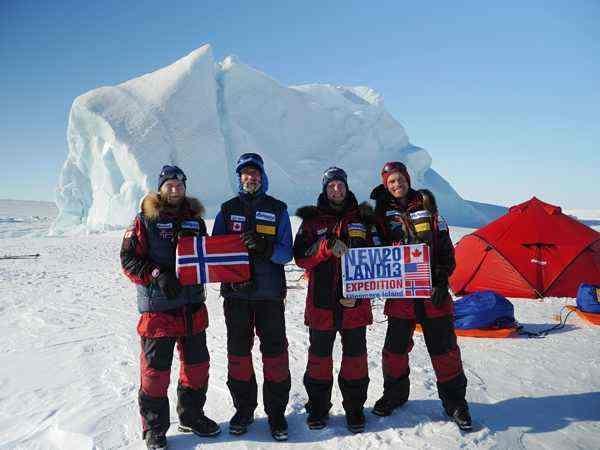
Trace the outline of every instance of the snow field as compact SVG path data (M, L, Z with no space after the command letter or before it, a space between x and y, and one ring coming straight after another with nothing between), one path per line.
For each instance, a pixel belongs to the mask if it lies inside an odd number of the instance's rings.
M415 334L415 346L411 354L411 400L390 418L376 418L369 409L382 392L381 351L386 331L381 301L374 302L375 323L368 328L369 367L371 381L366 408L367 428L362 435L351 435L346 429L338 386L334 386L332 416L328 429L310 432L305 425L303 374L307 358L308 334L303 322L305 285L298 279L302 272L292 264L286 266L289 289L286 313L292 388L287 414L291 436L287 443L275 443L271 438L260 398L255 421L248 434L235 438L227 433L227 423L234 411L226 384L227 363L224 319L217 284L207 288L210 323L207 333L211 362L209 387L205 413L222 425L223 433L213 439L177 433L174 397L179 364L175 356L170 393L172 426L168 434L170 449L207 448L327 448L600 448L600 360L597 345L600 328L591 328L572 314L565 328L543 339L516 338L499 340L459 338L468 385L468 401L478 430L464 435L444 417L437 395L435 377L421 334ZM0 379L0 449L143 449L136 400L139 376L139 342L135 329L138 317L134 287L121 273L118 253L123 231L113 231L107 233L64 237L10 237L0 240L1 254L42 253L38 260L0 260ZM514 299L516 317L528 330L537 331L555 323L553 317L564 304L574 304L574 299L548 298L541 301ZM257 339L253 356L258 383L262 383L262 367ZM338 338L334 356L335 376L342 356ZM452 228L453 241L472 230ZM293 218L294 232L300 222Z

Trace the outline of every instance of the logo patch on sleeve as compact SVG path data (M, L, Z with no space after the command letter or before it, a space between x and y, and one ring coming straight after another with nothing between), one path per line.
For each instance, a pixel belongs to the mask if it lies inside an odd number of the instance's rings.
M256 226L256 230L258 233L275 236L276 232L276 227L271 225L267 225L257 224Z
M261 211L257 211L255 216L257 220L261 220L271 222L275 222L276 218L275 214L267 212Z

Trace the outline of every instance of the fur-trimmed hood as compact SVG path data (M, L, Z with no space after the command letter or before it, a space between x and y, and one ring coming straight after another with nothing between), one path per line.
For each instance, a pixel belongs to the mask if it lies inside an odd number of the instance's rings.
M361 218L366 224L371 224L375 222L375 211L373 207L370 203L365 201L358 205L358 211ZM309 220L314 218L318 216L323 211L319 207L312 205L307 205L297 209L295 215L304 220ZM356 201L354 198L354 202Z
M141 211L144 216L151 220L157 220L161 212L169 212L174 209L171 207L162 200L157 192L149 192L143 199L141 203ZM188 197L186 196L180 210L179 211L183 212L187 217L201 220L205 212L205 208L201 202L195 197Z

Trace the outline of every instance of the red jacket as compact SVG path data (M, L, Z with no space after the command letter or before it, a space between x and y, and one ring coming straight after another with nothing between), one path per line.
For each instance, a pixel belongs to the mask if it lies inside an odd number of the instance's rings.
M339 301L342 297L341 268L340 259L333 255L327 244L329 239L338 238L351 247L363 247L372 246L371 234L359 212L357 202L353 194L349 191L346 205L341 212L334 211L329 205L323 193L319 195L317 206L308 206L299 209L296 214L303 219L294 243L294 256L297 265L305 269L308 277L308 288L305 312L305 324L311 328L319 330L349 329L368 325L372 323L371 303L369 299L357 300L355 307L344 307Z
M120 255L122 268L125 275L138 286L138 304L143 296L150 290L159 292L151 273L155 268L174 271L175 259L176 231L171 228L161 231L153 227L148 228L147 223L153 224L158 221L180 222L193 219L199 224L198 235L206 235L206 228L202 215L205 207L195 198L186 198L180 208L176 210L164 203L156 193L149 193L142 202L141 211L124 235ZM158 310L142 312L137 327L138 333L142 336L151 338L184 336L188 334L195 334L207 328L208 324L208 316L204 301L204 290L198 285L195 293L198 297L195 302L183 305L176 300L162 299L167 306ZM152 247L152 242L159 242L158 248ZM160 231L161 236L151 235ZM169 304L174 305L170 309Z
M431 248L432 280L434 286L443 278L447 279L455 268L454 250L446 223L438 214L433 194L425 190L416 191L411 188L407 194L406 202L401 204L392 197L384 186L380 185L373 190L370 197L376 201L375 218L382 245L399 245L417 243L427 243ZM435 307L429 299L421 300L414 300L409 298L393 299L387 299L384 311L386 315L399 318L410 319L415 319L414 301L424 302L425 312L426 317L439 317L453 314L453 302L449 295L447 301L440 307Z

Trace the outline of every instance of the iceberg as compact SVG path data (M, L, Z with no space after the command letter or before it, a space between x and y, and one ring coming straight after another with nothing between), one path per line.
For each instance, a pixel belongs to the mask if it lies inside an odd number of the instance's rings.
M115 86L97 88L76 98L71 108L67 133L68 155L61 172L56 193L56 202L59 212L53 227L54 232L71 229L102 230L127 226L138 210L141 198L156 187L158 173L164 164L176 164L188 174L188 194L198 197L206 205L208 214L215 214L222 202L238 191L234 169L237 158L244 152L257 152L263 156L270 181L270 193L287 202L292 213L295 207L313 202L321 189L321 175L327 167L334 165L344 168L349 174L349 186L360 200L367 199L371 189L379 182L379 170L385 161L400 160L406 163L415 188L429 188L436 194L442 213L452 225L479 226L495 218L490 216L490 209L462 199L450 185L431 168L432 157L426 150L411 144L402 125L386 111L382 96L369 87L350 87L316 84L285 86L263 73L230 56L219 62L214 61L210 45L204 45L171 65Z

